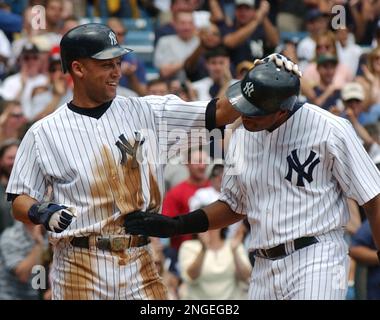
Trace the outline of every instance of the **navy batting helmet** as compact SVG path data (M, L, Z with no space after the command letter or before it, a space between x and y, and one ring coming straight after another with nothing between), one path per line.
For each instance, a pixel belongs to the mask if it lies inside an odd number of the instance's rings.
M73 61L79 58L91 58L101 60L116 58L132 51L123 45L119 45L117 41L116 35L111 28L103 24L95 23L89 23L73 28L64 35L60 43L61 53L61 59L63 72L67 72L70 68Z
M292 72L286 70L285 67L278 67L272 59L268 61L258 65L251 69L242 80L230 86L227 92L227 97L236 110L246 116L261 116L271 114L281 110L292 110L297 100L300 89L300 80L298 76Z

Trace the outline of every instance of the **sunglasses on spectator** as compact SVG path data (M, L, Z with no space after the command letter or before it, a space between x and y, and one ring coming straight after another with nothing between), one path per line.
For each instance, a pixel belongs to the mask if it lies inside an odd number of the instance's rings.
M24 116L23 113L11 113L11 116L15 118L20 118Z
M40 57L37 55L25 55L24 57L23 55L23 60L28 61L32 60L36 60Z
M333 46L329 45L317 45L316 48L319 49L329 49Z
M59 66L51 66L53 67L49 67L49 71L50 73L54 73L58 71L62 71L61 67Z

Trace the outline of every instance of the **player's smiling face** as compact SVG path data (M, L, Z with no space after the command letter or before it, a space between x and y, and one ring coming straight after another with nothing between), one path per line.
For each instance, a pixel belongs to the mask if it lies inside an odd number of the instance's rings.
M85 89L87 95L91 100L100 104L108 101L112 99L116 96L116 91L121 75L121 58L119 57L117 58L109 59L105 60L87 59L83 59L82 63L83 67L82 74L82 78Z
M264 116L256 116L252 117L242 116L242 121L244 126L246 130L254 132L265 130L273 131L288 119L288 112L286 111L278 111L276 113Z

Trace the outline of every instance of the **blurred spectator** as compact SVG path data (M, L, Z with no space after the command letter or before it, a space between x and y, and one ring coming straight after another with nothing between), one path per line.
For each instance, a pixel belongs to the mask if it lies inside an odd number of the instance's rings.
M181 275L184 282L181 291L181 299L199 300L206 299L224 299L226 300L247 298L246 292L241 291L240 281L247 283L252 269L246 252L242 244L245 235L243 228L230 239L226 241L226 229L217 229L198 234L198 240L189 240L182 243L179 250L178 262ZM223 165L217 164L213 166L210 177L211 186L206 188L199 189L189 200L189 204L190 210L195 210L207 205L218 199L221 187L221 181L223 174Z
M368 267L367 276L367 295L366 299L371 300L380 300L380 267L379 260L377 256L377 249L372 237L372 235L368 220L365 220L357 232L352 238L352 242L350 248L350 256L353 258L359 263Z
M240 233L231 240L226 240L224 235L225 229L215 229L199 234L197 240L187 240L180 247L178 260L179 262L179 267L183 281L183 287L180 291L181 299L190 300L205 300L216 299L225 300L246 299L247 295L244 296L239 281L248 282L252 268L247 255L242 244L244 233Z
M11 139L20 139L23 132L25 128L24 127L27 121L23 113L20 103L18 101L14 101L4 101L2 111L0 115L0 144L6 140Z
M61 63L59 51L59 48L54 48L50 54L48 71L49 73L49 82L44 86L34 89L35 92L32 98L31 107L28 114L26 115L30 122L36 121L48 115L67 102L72 100L73 94L71 86L71 79L68 74L64 74L61 67Z
M174 18L178 12L191 12L193 16L195 26L200 29L207 28L210 22L215 22L219 21L224 20L224 16L223 11L220 5L220 1L216 0L207 0L208 11L199 11L201 4L206 1L188 0L171 0L170 9L169 11L160 14L160 19L161 25L155 31L155 47L162 36L171 35L176 34L174 23L173 24Z
M60 29L63 23L63 0L46 0L45 5L44 3L45 8L46 18L46 32L50 33L60 33Z
M205 53L207 73L209 74L209 76L197 81L192 84L195 91L197 95L197 100L209 100L216 97L221 97L225 92L230 84L234 83L230 70L230 61L229 56L227 51L224 47L220 46L210 50Z
M137 55L132 52L122 57L122 64L121 66L122 76L119 82L119 85L130 89L137 93L138 95L142 96L146 95L146 72L144 63ZM125 37L128 31L127 30L119 18L110 18L107 23L108 25L115 33L119 44L125 44Z
M10 58L11 54L11 45L8 39L2 30L0 28L0 81L1 81L6 73L8 60Z
M235 17L233 26L229 26L225 23L219 23L218 25L222 32L224 45L230 50L231 63L235 66L243 60L252 60L256 58L262 58L265 52L272 51L279 44L279 33L268 17L270 6L268 1L263 0L261 1L258 9L255 8L255 0L235 0Z
M70 30L74 28L75 27L79 26L79 21L77 17L75 16L70 16L66 18L65 17L63 24L63 25L60 31L61 35L62 36Z
M192 86L192 84L188 81L181 81L177 79L174 79L169 81L169 93L174 94L181 98L182 100L187 101L195 101L196 99L196 93Z
M40 51L33 43L27 43L24 47L20 56L20 62L21 68L20 72L6 78L0 88L0 95L6 100L20 100L24 114L30 114L32 94L34 89L37 87L44 86L48 82L48 78L44 75L40 73L41 63Z
M162 37L159 39L154 55L154 66L159 69L161 77L165 79L176 78L183 81L187 78L183 69L185 61L198 46L199 44L199 39L196 35L196 29L194 23L192 14L188 12L178 12L174 17L174 26L176 31L176 35L170 35Z
M197 81L209 75L206 68L205 53L221 45L222 39L220 32L218 28L215 24L210 24L209 26L204 28L200 29L199 33L200 43L198 47L185 61L184 66L186 73L187 78L191 81Z
M298 32L302 30L303 26L303 19L305 14L306 8L303 0L281 1L282 0L278 1L278 13L276 19L276 26L279 30L289 32Z
M95 1L96 7L98 11L99 16L103 18L113 17L124 18L140 18L140 13L139 7L138 5L139 1L135 0L124 1L122 0L110 0L104 1Z
M252 69L253 67L254 66L252 61L244 60L237 65L236 70L236 79L238 80L242 80L248 71Z
M378 122L364 126L360 123L358 119L360 115L361 105L360 96L359 98L360 92L359 91L355 92L355 91L351 89L351 92L345 87L342 93L342 97L345 99L344 102L346 108L345 112L346 116L353 126L356 132L363 142L363 144L368 153L371 158L376 164L380 163L380 153L379 124ZM352 87L357 84L353 82ZM349 83L347 86L352 86Z
M34 266L40 264L44 246L41 226L27 224L17 221L13 226L6 229L0 236L0 300L35 300L39 299L39 291L32 287L32 270Z
M342 100L346 109L352 110L352 116L362 125L374 124L378 122L380 118L380 105L375 105L368 109L365 105L365 93L361 84L356 82L345 84L342 90Z
M349 1L349 7L354 21L355 27L355 33L356 43L362 46L370 46L372 43L374 37L375 31L380 15L380 1L364 0L360 0L358 1Z
M293 62L297 64L299 63L297 53L297 40L295 39L285 39L280 45L276 47L275 52L283 55L290 59Z
M240 282L247 283L252 269L242 243L245 236L245 228L240 228L228 241L226 238L227 228L224 229L211 230L204 233L198 234L197 240L189 240L182 243L179 250L178 262L182 278L184 282L180 291L182 299L200 300L205 299L247 299L247 291L242 289ZM223 165L219 164L214 164L210 174L211 187L198 189L193 196L189 199L189 206L190 210L195 210L208 205L219 198L223 173ZM242 223L237 224L244 227Z
M331 109L337 108L338 102L340 98L340 89L335 85L333 81L337 68L338 60L335 55L327 54L323 54L318 56L316 61L317 65L317 70L319 74L320 82L313 88L316 98L312 102L317 105L326 110L332 111Z
M165 80L158 78L159 79L154 79L148 82L147 85L147 95L158 95L163 96L169 94L169 88L168 84Z
M3 1L0 1L0 30L3 30L6 35L11 38L13 33L20 32L22 27L22 19L20 15L15 13L11 12L11 8Z
M366 65L362 65L363 75L357 77L356 79L363 87L366 93L366 99L365 103L366 107L373 106L371 105L380 103L380 45L374 49L368 54L367 61Z
M297 50L297 54L299 61L299 66L303 72L308 64L315 58L317 36L321 34L326 33L328 29L328 18L319 9L315 8L307 11L305 16L306 26L307 31L309 34L298 43Z
M315 58L313 62L309 63L304 71L303 76L303 82L308 84L312 87L319 85L321 80L319 73L317 69L317 65L316 61L319 56L328 54L337 56L336 42L334 34L330 31L325 33L324 33L317 36L316 39ZM333 82L336 88L341 89L344 84L353 80L353 75L348 67L344 65L338 60L336 71L334 75ZM311 100L314 99L311 97L307 97Z
M336 41L337 55L340 62L348 68L350 69L352 75L356 75L358 68L360 56L361 56L363 52L362 48L355 43L355 39L352 35L347 28L340 28L335 30Z
M170 9L170 11L168 11L169 17L161 18L161 21L162 25L158 27L155 31L155 43L154 41L155 46L157 45L158 41L161 37L169 35L173 35L176 33L173 21L178 12L192 12L195 10L194 6L192 2L187 0L171 0Z
M206 172L208 160L208 155L203 151L195 149L191 149L186 160L186 164L189 174L189 176L187 180L177 185L168 191L165 196L163 201L162 214L174 217L189 212L189 199L199 189L210 185ZM171 247L178 251L180 245L183 241L191 239L191 235L182 235L171 238Z
M4 141L0 145L0 235L4 229L14 224L14 220L11 211L11 203L6 200L6 195L5 191L8 183L11 171L12 170L16 154L19 144L19 140L12 139ZM1 286L0 289L1 292Z
M43 32L43 30L37 29L32 27L32 23L33 15L31 5L25 9L23 13L23 18L22 29L17 39L12 42L12 56L9 60L9 66L15 70L17 69L16 64L24 46L32 41L33 37Z

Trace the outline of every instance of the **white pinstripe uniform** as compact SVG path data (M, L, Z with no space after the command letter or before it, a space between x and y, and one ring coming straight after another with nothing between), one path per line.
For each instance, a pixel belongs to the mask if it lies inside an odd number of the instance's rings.
M228 152L223 180L221 200L229 204L230 208L240 214L247 214L251 227L251 237L250 250L272 248L285 243L286 256L279 259L269 259L256 255L255 265L252 274L249 294L251 299L344 299L347 285L348 250L343 238L343 229L349 219L346 201L346 197L354 198L360 205L367 202L380 193L380 173L365 151L348 121L337 117L314 105L305 104L284 123L272 132L266 131L250 132L241 127L233 134ZM295 251L293 240L306 236L315 236L319 242Z
M166 299L166 291L151 259L150 246L130 248L121 252L104 251L91 246L90 250L74 247L69 243L73 236L80 237L91 235L125 235L122 216L136 210L154 210L158 212L161 205L163 178L162 166L158 162L163 149L172 145L177 140L165 140L166 132L178 128L188 131L192 128L205 128L205 109L207 102L195 102L187 103L172 95L162 97L152 96L141 98L126 98L117 96L102 116L98 119L74 112L65 105L49 116L34 124L24 138L19 149L7 189L8 194L26 194L40 201L44 201L44 194L48 185L52 185L53 193L51 201L76 208L78 213L69 227L63 233L50 233L50 237L55 246L52 273L52 290L54 299ZM145 142L137 144L141 150L141 155L150 157L150 161L144 161L135 167L133 157L122 153L117 144L122 134L133 147L138 136L145 136ZM160 127L159 121L166 121L167 127ZM150 129L150 136L143 135Z

